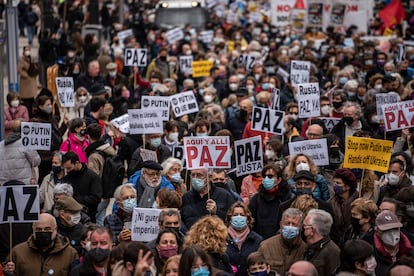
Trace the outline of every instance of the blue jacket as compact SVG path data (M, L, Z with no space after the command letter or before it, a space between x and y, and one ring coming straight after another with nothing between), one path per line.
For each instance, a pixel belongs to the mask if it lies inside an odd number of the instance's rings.
M325 201L329 200L330 198L329 190L327 182L324 176L320 174L315 175L315 180L316 186L313 192L312 192L314 197ZM287 180L292 190L296 193L295 185L295 181L291 178Z

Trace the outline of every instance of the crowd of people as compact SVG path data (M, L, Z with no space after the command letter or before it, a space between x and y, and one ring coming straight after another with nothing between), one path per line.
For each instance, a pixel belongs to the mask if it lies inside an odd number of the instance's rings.
M69 31L61 29L64 5L54 6L54 28L41 30L39 34L39 64L31 57L40 11L35 2L29 5L22 1L18 5L20 35L29 37L18 65L20 78L19 93L9 93L4 111L5 138L0 142L0 186L38 185L41 213L37 222L0 225L0 258L4 275L176 275L184 276L233 275L241 276L290 275L414 275L414 128L386 131L383 118L378 112L376 94L391 95L401 101L414 100L414 47L404 43L414 38L414 5L406 2L407 24L395 24L390 39L365 39L364 35L378 35L384 28L379 17L371 19L367 34L361 34L356 26L350 26L344 34L330 26L325 32L311 27L301 35L292 26L280 27L273 26L268 13L269 1L255 3L262 14L262 22L248 21L248 11L240 13L234 22L229 22L213 8L208 9L210 19L204 29L214 31L212 41L202 41L197 30L188 24L183 28L184 38L173 42L167 40L166 31L151 23L151 11L155 3L136 1L125 2L123 24L119 23L119 6L110 1L103 2L99 10L104 39L92 33L82 35L82 26L95 16L83 1L68 1L65 13ZM198 112L177 117L172 110L160 133L133 134L111 121L141 107L141 96L169 96L188 91L193 93L199 108ZM175 153L187 136L229 136L232 167L186 169L186 164ZM344 168L346 141L351 136L392 140L393 149L387 173L359 168ZM320 116L300 119L298 87L289 74L293 60L310 61L309 82L318 83L320 92ZM234 141L259 136L263 145L262 171L236 176ZM279 110L284 111L284 132L279 135L252 129L253 107L272 108L275 90L280 91ZM135 207L160 209L157 238L149 242L132 241L132 214ZM52 129L50 150L31 150L22 145L21 122L49 123ZM289 151L289 143L315 139L326 139L330 164L318 166L311 156L302 153L293 155ZM55 85L55 77L73 77L75 107L62 107ZM179 65L182 57L213 62L208 76L195 78ZM145 48L148 52L148 66L136 67L124 65L125 48ZM108 182L108 161L122 167L122 183ZM255 57L255 63L247 67L240 55ZM338 124L330 126L321 117L336 119ZM119 32L130 29L133 34L120 39ZM37 85L43 77L48 81L40 90Z

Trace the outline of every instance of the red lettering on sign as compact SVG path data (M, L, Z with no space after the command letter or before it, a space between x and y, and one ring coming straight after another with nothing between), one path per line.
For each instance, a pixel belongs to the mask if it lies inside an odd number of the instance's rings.
M209 151L207 146L203 146L202 149L200 161L200 167L204 167L206 162L209 166L213 166L212 159Z
M289 12L291 10L291 6L287 5L278 5L276 9L278 12Z
M192 146L187 146L186 149L187 155L187 159L188 165L189 167L193 167L192 162L197 156L198 151L197 148L198 147Z
M324 5L324 8L326 12L329 12L331 8L331 5Z
M391 128L391 123L395 121L395 117L394 113L390 112L388 112L384 114L385 118L385 121L387 125L387 129L390 130Z
M347 12L357 12L358 10L358 5L348 5L347 8Z
M228 162L222 162L222 161L227 150L227 146L216 146L216 150L219 150L220 152L219 156L218 157L216 162L216 166L229 166Z
M401 110L399 110L398 113L398 127L401 127L403 125L408 126L408 122L403 111Z

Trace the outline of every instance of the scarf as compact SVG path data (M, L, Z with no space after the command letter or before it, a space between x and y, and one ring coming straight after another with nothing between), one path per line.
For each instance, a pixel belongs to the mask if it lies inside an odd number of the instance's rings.
M250 232L250 231L249 227L246 227L242 232L238 232L231 226L229 226L228 229L228 234L237 245L240 251L241 247L242 246Z
M154 196L156 191L159 187L160 186L155 187L152 187L147 184L142 174L139 180L139 185L141 185L144 189L143 193L142 194L137 207L146 208L152 208L155 200L155 196Z

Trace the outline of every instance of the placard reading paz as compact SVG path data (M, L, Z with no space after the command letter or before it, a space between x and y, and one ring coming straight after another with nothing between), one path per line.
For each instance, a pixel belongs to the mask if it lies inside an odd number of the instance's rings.
M384 117L385 128L387 132L389 131L407 128L414 126L414 100L410 100L412 101L407 101L390 104L382 105L382 109Z
M283 111L275 110L267 108L263 108L255 106L253 107L252 120L252 130L264 132L268 132L278 134L283 134L284 130L284 123L283 119L285 114Z
M7 223L12 223L35 222L39 220L40 207L39 200L39 193L37 185L28 185L26 186L0 186L0 224Z
M126 48L125 50L124 59L124 65L127 66L134 66L143 67L147 66L147 49L130 48Z
M236 161L236 172L237 176L240 176L261 171L263 167L263 160L262 141L261 136L256 136L250 138L238 140L234 142L235 147Z
M231 168L230 140L228 136L210 136L208 137L184 137L184 146L185 156L187 163L187 169L210 168Z
M50 123L41 123L25 122L21 122L21 136L23 146L30 149L37 150L50 150L52 141L52 128Z
M131 229L132 235L131 237L132 241L138 241L147 242L152 240L156 238L158 234L159 230L158 220L159 214L161 210L154 208L134 208L132 218Z

